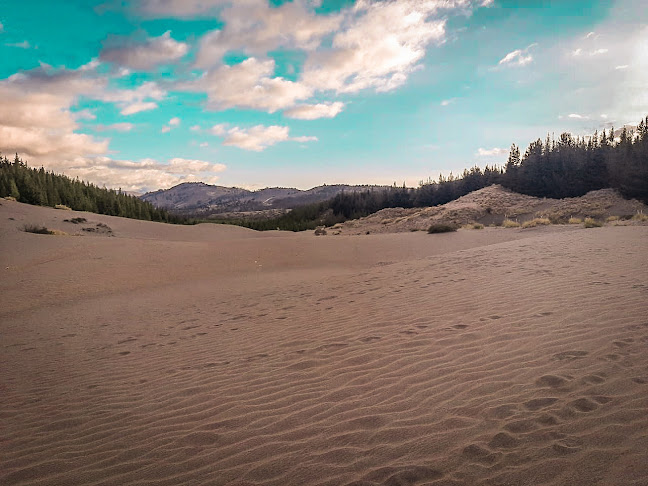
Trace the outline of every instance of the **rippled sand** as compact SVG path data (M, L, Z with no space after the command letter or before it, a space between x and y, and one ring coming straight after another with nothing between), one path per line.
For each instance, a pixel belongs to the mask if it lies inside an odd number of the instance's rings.
M648 485L648 227L490 229L434 235L420 233L316 237L311 234L257 233L240 228L211 225L180 227L41 208L0 201L0 484L183 485ZM80 226L62 220L78 216L110 226L113 235L82 231ZM39 224L82 236L34 235L19 230L25 224Z

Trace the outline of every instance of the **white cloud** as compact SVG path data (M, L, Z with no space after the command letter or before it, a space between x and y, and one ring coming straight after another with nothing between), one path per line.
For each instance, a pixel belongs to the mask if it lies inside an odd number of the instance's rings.
M170 31L166 31L162 36L149 38L145 39L143 42L117 47L111 47L103 49L99 56L102 61L110 62L136 70L145 71L150 70L159 65L169 63L177 60L183 57L188 51L188 45L184 43L175 41L170 35Z
M210 131L215 135L224 137L223 145L228 146L235 146L241 149L260 152L271 146L281 142L289 141L304 142L317 141L317 137L309 136L290 137L289 132L289 128L285 126L268 126L258 125L248 128L241 128L237 126L229 128L224 124L213 126Z
M190 127L190 130L193 131L200 131L201 129L202 128L198 125L194 125Z
M169 125L173 127L178 127L176 126L180 125L180 118L179 118L176 116L175 116L169 120Z
M207 67L218 64L225 53L234 50L241 51L253 55L265 55L268 51L282 47L286 48L312 50L319 46L323 37L337 29L342 21L342 15L316 15L306 2L300 1L284 3L277 7L271 7L267 1L239 1L231 3L223 9L219 17L226 25L220 30L215 30L208 33L201 39L196 61L198 66Z
M584 37L587 39L592 37L595 36L595 32L590 32Z
M616 67L615 65L615 70L623 70L628 68L628 65L617 65Z
M94 112L90 109L81 109L83 110L76 111L72 113L73 116L75 120L95 120L96 116Z
M170 131L171 129L171 127L167 126L163 126L161 130L161 133L166 133Z
M573 119L583 119L588 118L584 116L579 114L573 113L568 115L568 118Z
M206 92L208 97L208 107L213 109L222 110L235 107L267 111L272 113L278 110L293 106L298 100L306 99L312 95L312 89L298 82L294 82L280 77L271 77L274 72L275 64L273 60L260 61L255 58L250 58L240 63L232 66L224 65L207 72L198 80L182 85L180 89Z
M206 142L203 142L198 145L202 148L207 147L210 145Z
M218 174L226 170L226 165L197 160L178 158L172 158L166 163L161 163L153 159L143 159L139 161L121 160L112 159L104 156L98 157L78 157L71 160L64 161L65 173L71 177L75 177L112 188L121 188L126 191L138 193L164 188L168 188L183 182L194 182L201 181L214 184L218 179Z
M354 7L342 30L333 36L332 47L311 53L304 66L303 83L320 90L333 90L339 92L354 92L370 88L380 91L392 90L403 84L425 54L426 47L430 42L442 43L445 37L445 19L431 17L443 7L455 7L468 2L448 2L405 0L396 2L377 2L359 1Z
M131 115L140 112L155 109L158 105L153 100L160 101L166 96L166 91L162 90L155 82L146 82L134 89L130 89L107 91L96 98L106 102L116 103L121 109L120 113L123 115Z
M533 61L533 56L529 52L529 50L537 45L535 43L530 45L524 49L518 49L508 53L506 56L499 61L498 65L503 66L525 66Z
M84 79L78 72L63 69L55 71L45 64L35 70L13 75L4 80L0 80L0 137L3 151L22 153L28 160L40 162L85 154L100 154L107 151L108 142L85 134L74 133L78 127L77 117L92 116L87 110L81 114L72 112L71 108L82 95L92 96L102 85L101 81Z
M493 0L482 0L481 4L479 5L482 7L488 7L492 5L493 5Z
M456 98L452 98L448 99L441 101L440 105L445 107L455 102L456 100Z
M4 24L3 26L2 22L0 22L0 32L1 34L4 30Z
M136 126L131 123L123 123L117 123L109 125L98 124L93 127L98 132L108 131L127 132L132 130Z
M335 102L331 103L304 104L293 107L284 111L284 115L290 118L308 120L312 120L322 118L333 118L342 111L344 107L344 103L340 102Z
M477 156L482 157L489 157L507 155L509 152L509 150L504 148L495 148L489 149L479 148L476 154Z

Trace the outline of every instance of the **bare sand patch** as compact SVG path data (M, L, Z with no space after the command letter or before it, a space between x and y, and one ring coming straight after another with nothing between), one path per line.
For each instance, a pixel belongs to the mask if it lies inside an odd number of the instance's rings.
M646 394L648 390L648 279L644 270L648 248L648 226L619 226L588 230L576 225L509 231L491 229L434 235L411 233L323 238L311 234L257 233L241 228L211 225L180 227L7 203L0 206L0 296L0 415L3 424L0 445L0 484L423 485L566 484L637 485L648 482ZM111 227L115 237L53 238L19 231L25 221L48 226L74 216Z

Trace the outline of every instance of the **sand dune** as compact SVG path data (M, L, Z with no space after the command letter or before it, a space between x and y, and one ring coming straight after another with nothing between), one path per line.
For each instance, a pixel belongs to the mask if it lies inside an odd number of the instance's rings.
M182 485L648 485L648 276L648 226L586 228L570 226L509 230L491 228L436 235L414 233L318 238L311 234L257 233L242 228L207 225L179 227L2 202L0 209L0 334L0 484ZM82 236L35 235L19 230L31 222ZM111 227L110 235L82 231L79 226L62 220L85 216L89 226L101 223Z

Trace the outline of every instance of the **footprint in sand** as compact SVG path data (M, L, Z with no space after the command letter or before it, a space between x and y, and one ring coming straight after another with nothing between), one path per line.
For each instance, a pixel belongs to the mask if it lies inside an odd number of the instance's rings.
M532 411L535 411L553 404L559 399L557 398L551 397L542 398L534 399L528 401L524 403L525 408Z
M564 378L559 376L553 375L544 375L537 379L536 382L537 385L543 387L560 388L565 386L569 382Z

